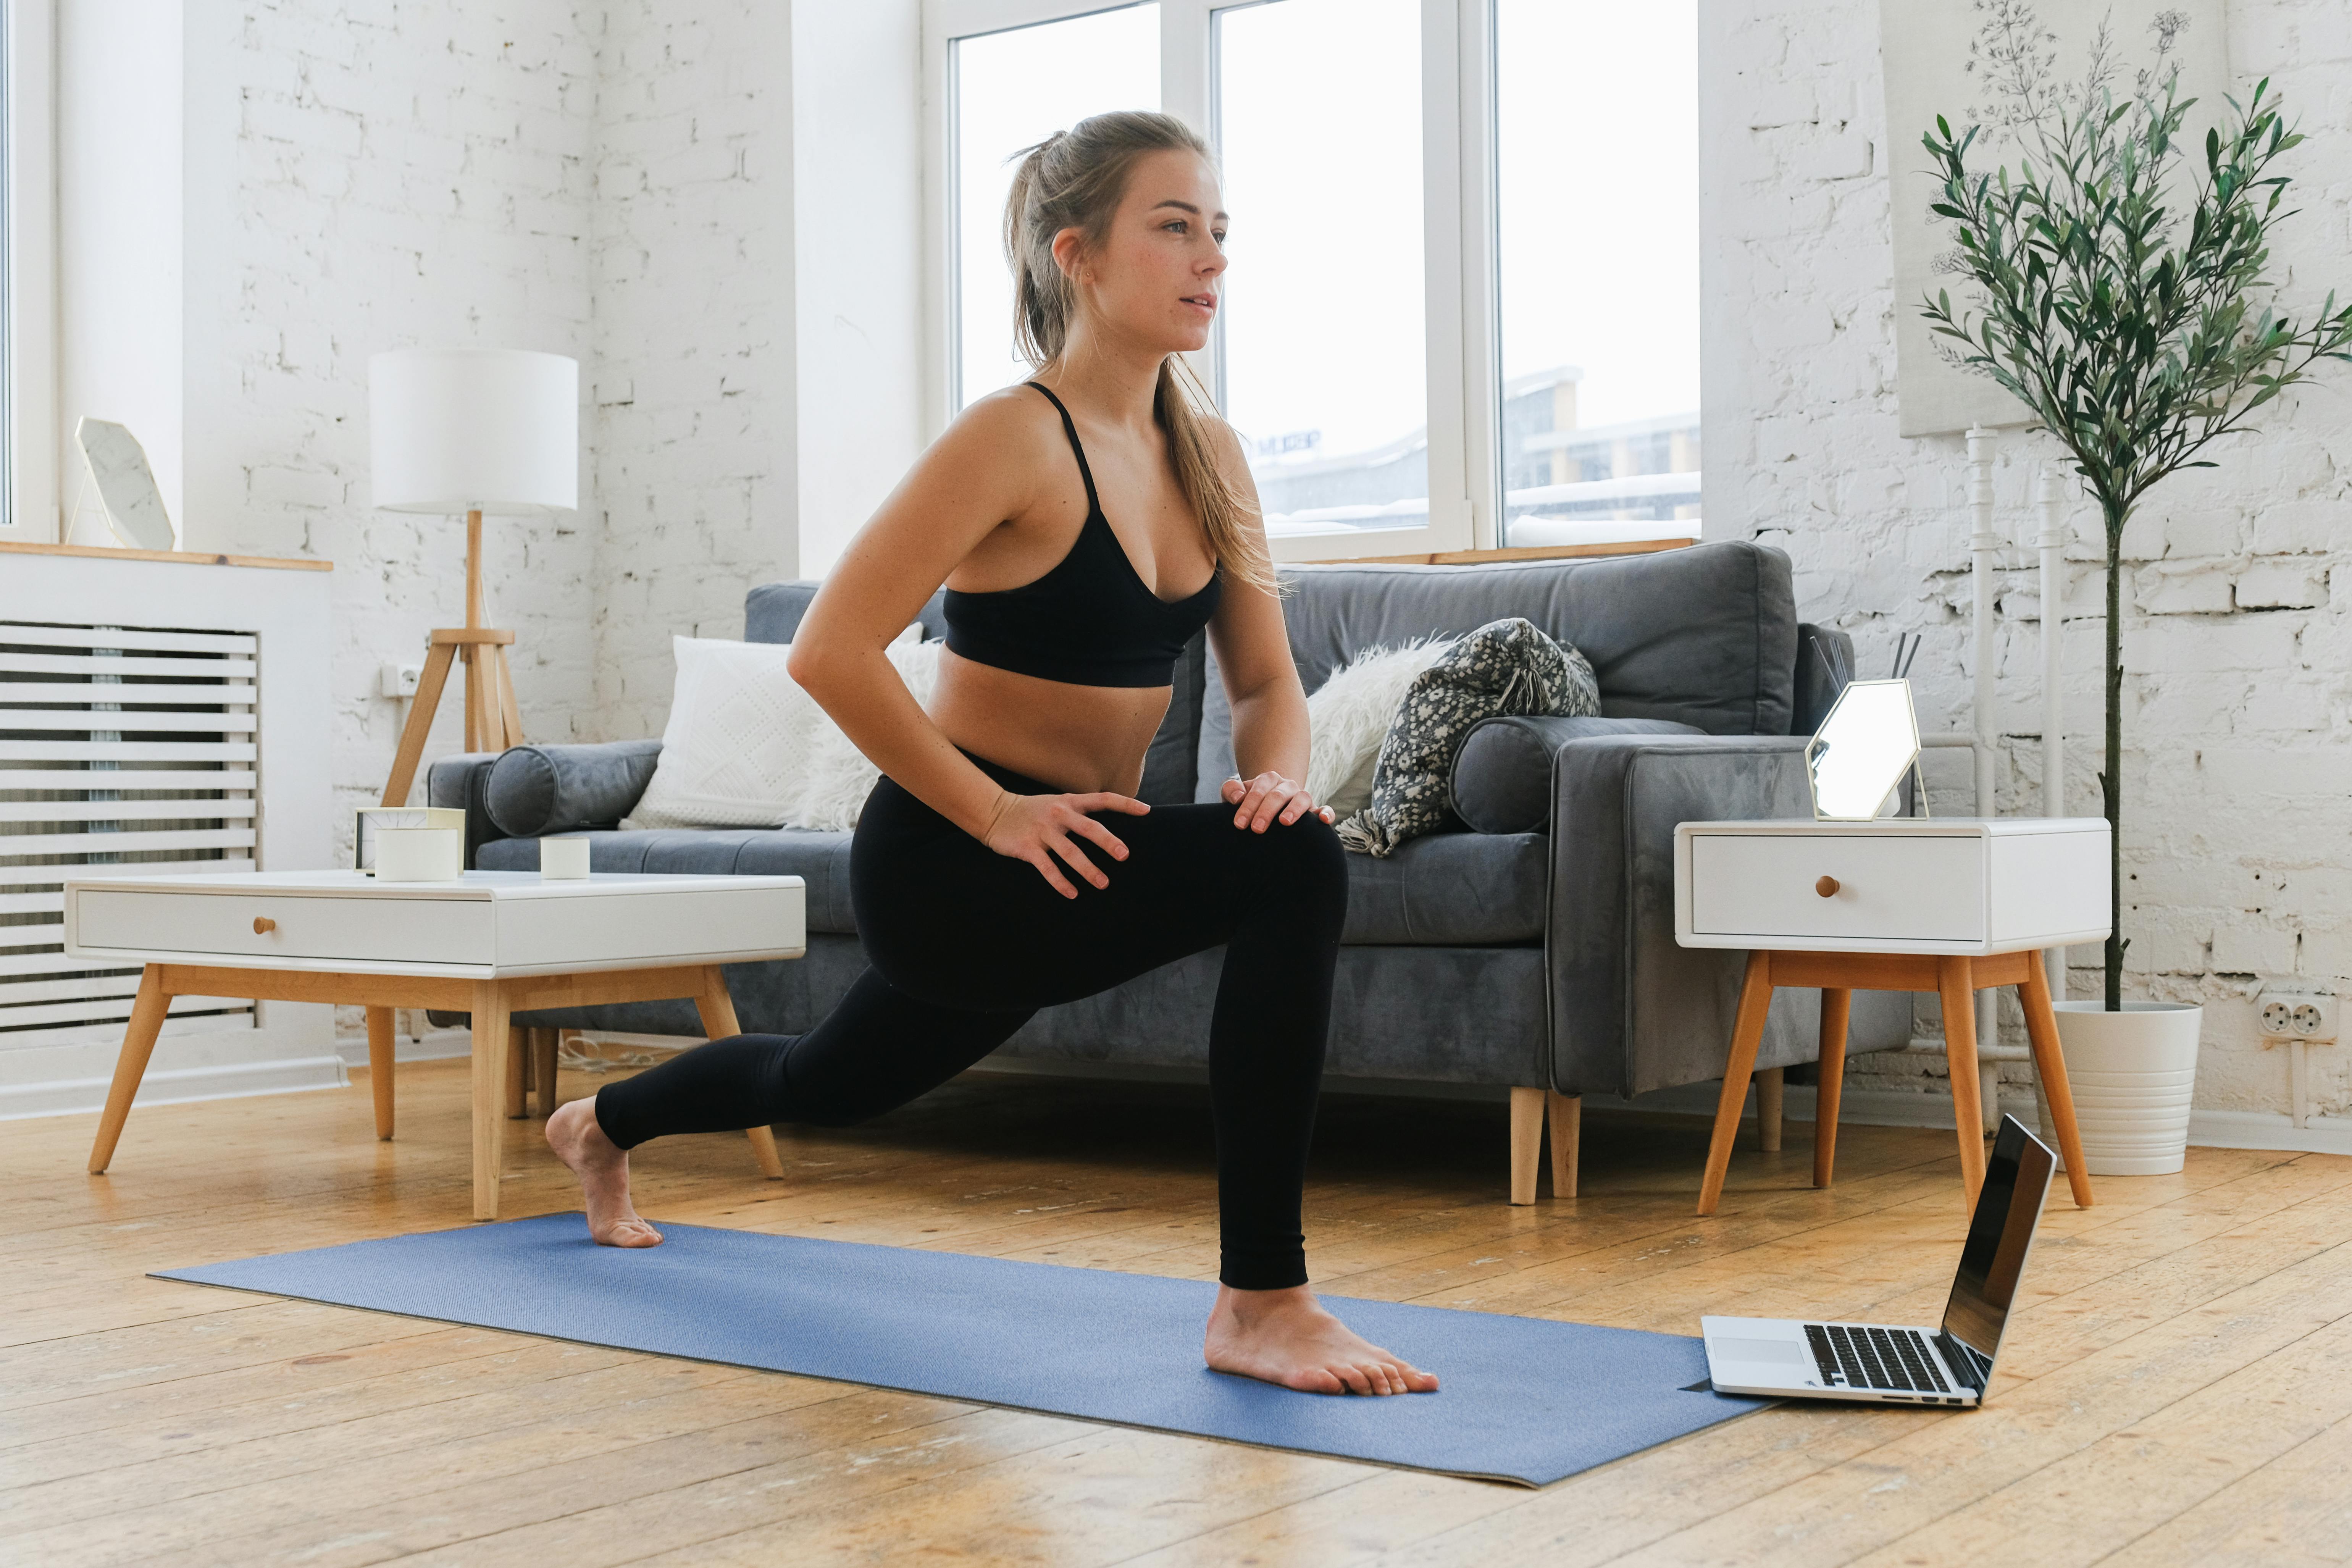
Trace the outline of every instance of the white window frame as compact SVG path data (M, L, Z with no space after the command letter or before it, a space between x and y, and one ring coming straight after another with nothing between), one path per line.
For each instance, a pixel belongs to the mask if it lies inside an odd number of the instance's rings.
M1417 554L1494 547L1501 501L1495 248L1496 182L1492 0L1421 0L1423 128L1424 255L1430 519L1426 527L1283 537L1271 542L1280 562ZM1131 0L923 0L925 256L924 438L934 439L951 420L960 338L955 247L957 242L952 43L962 37L1129 7ZM1160 0L1161 107L1215 141L1213 43L1217 15L1270 0ZM1221 388L1215 336L1207 349L1189 357L1205 386Z
M0 371L9 378L10 464L6 507L0 510L0 542L49 542L59 537L57 406L57 307L55 111L55 0L9 0L5 8L7 117L5 137L6 202L7 289L5 300L6 359Z

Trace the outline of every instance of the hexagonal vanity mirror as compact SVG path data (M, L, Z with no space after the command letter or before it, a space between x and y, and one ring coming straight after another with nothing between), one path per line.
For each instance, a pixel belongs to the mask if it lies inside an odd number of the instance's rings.
M1805 750L1817 820L1866 820L1895 812L1897 803L1894 793L1917 761L1919 740L1909 686L1906 679L1849 682ZM1924 788L1920 793L1920 811L1926 811Z

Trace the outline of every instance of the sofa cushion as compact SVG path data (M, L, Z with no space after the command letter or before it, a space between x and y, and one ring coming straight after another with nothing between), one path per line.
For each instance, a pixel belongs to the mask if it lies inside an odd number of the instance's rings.
M1549 861L1548 837L1540 833L1501 835L1446 831L1408 840L1385 858L1349 854L1349 894L1342 942L1350 945L1495 945L1536 942L1543 937Z
M1301 566L1284 571L1297 590L1285 603L1289 644L1305 688L1311 691L1362 649L1422 635L1465 632L1499 617L1522 616L1556 640L1578 647L1594 668L1605 716L1664 720L1696 726L1709 734L1787 734L1793 707L1797 627L1790 562L1780 551L1745 541L1730 541L1638 555L1458 566L1370 565ZM1206 681L1195 798L1209 799L1233 770L1230 711L1212 655Z
M635 805L655 771L661 748L660 741L644 740L595 744L518 745L499 754L490 769L484 790L486 808L494 826L511 837L529 837L618 823Z
M1703 733L1694 726L1666 721L1553 716L1511 716L1488 719L1471 730L1455 757L1452 779L1452 805L1456 815L1480 834L1542 833L1549 828L1553 799L1552 756L1560 743L1591 735L1634 733Z
M1542 935L1548 858L1544 836L1450 833L1412 841L1385 861L1349 855L1349 900L1342 942L1353 944L1496 944L1535 941ZM849 877L851 833L784 829L600 831L589 833L592 870L599 872L802 876L807 884L806 912L809 931L855 934ZM485 869L536 871L540 863L536 838L494 839L479 847L477 865Z
M814 931L855 932L849 889L850 833L785 829L678 829L605 831L589 833L592 872L743 875L798 875L806 882L806 928ZM540 864L537 839L509 838L484 843L476 862L483 869L537 870Z

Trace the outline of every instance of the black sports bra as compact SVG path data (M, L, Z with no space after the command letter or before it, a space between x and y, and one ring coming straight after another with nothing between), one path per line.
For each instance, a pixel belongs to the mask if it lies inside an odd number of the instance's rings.
M1222 576L1214 574L1201 591L1175 602L1162 601L1139 576L1107 521L1071 416L1060 399L1041 383L1028 382L1051 400L1059 413L1086 487L1089 510L1076 539L1065 557L1044 575L1012 589L982 593L946 591L942 605L949 649L972 661L1049 680L1101 687L1163 687L1172 684L1173 666L1188 641L1207 623L1221 597Z

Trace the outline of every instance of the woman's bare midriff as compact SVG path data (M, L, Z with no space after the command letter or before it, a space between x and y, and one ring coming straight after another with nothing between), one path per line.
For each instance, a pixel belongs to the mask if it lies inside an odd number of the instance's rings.
M1080 686L1027 676L971 661L944 649L928 713L950 742L977 755L1069 793L1107 791L1131 795L1139 787L1145 753L1167 710L1172 689Z

